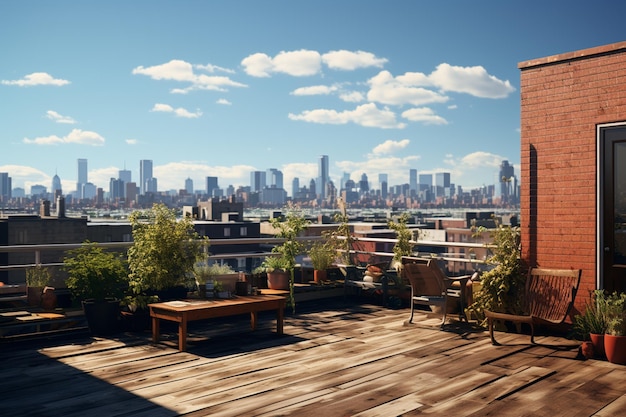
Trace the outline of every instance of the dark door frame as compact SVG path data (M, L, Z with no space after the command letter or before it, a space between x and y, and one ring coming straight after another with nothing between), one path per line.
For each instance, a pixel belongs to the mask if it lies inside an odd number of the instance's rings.
M621 129L626 129L626 121L613 123L601 124L596 125L597 147L596 145L597 166L597 189L596 210L597 214L596 231L596 288L601 289L605 289L607 282L605 275L610 267L607 263L613 258L614 243L611 236L607 238L611 239L610 246L605 240L608 226L605 221L610 221L613 228L613 215L610 219L606 219L605 213L606 205L613 206L613 195L606 195L605 191L605 187L613 185L613 178L607 178L607 169L609 169L612 175L612 161L605 161L606 149L606 142L614 140L606 137L605 132L614 128ZM607 167L607 162L611 165ZM608 180L611 184L606 184Z

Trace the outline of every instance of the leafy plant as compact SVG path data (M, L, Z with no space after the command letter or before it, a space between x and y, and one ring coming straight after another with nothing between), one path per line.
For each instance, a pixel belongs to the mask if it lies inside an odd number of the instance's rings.
M407 226L409 218L409 213L403 212L397 221L389 220L388 225L396 234L397 241L393 248L394 255L393 260L396 264L401 263L402 257L411 255L413 246L410 241L413 237L413 233Z
M339 256L341 263L348 265L354 265L355 263L352 258L351 253L353 244L356 240L352 234L347 213L346 203L340 198L338 198L339 213L334 214L333 219L335 223L338 223L338 227L334 230L324 233L323 235L328 240L329 244L335 252L339 252Z
M591 302L586 305L582 313L574 316L572 329L575 336L583 340L590 340L590 334L604 334L607 330L608 325L607 320L607 309L608 305L604 290L596 290L592 292Z
M285 257L281 255L267 256L264 260L261 266L265 272L271 272L276 270L289 271L289 263Z
M32 287L45 287L49 285L52 280L52 275L50 269L41 265L37 265L26 270L26 280L27 286Z
M606 333L616 336L626 336L626 313L625 309L626 305L626 294L614 292L606 297L607 311L607 329Z
M95 243L86 242L79 248L69 251L64 259L64 270L69 274L65 284L75 299L82 300L93 299L101 302L107 298L121 298L128 284L128 273L125 260L122 255L105 251Z
M337 253L333 246L329 240L322 241L315 241L308 251L309 256L314 269L317 270L325 270L330 267L334 263Z
M296 256L300 254L304 251L304 244L297 239L308 226L309 221L305 219L301 211L290 206L284 221L279 218L272 218L270 221L271 225L277 230L277 237L285 239L283 243L273 248L272 252L278 253L284 268L290 272L289 289L289 295L288 302L292 307L292 311L295 312L294 286L294 271L296 264ZM266 261L272 261L266 258Z
M202 257L201 248L208 245L208 239L200 237L194 230L193 220L189 217L177 219L175 211L168 209L164 204L155 204L151 209L132 212L129 218L131 223L134 244L128 249L128 260L130 271L130 282L134 295L139 295L148 290L160 290L185 284L192 272L195 264Z
M497 224L492 233L494 247L491 255L487 258L486 263L493 265L492 269L482 274L481 279L481 288L474 297L474 303L468 308L484 323L484 309L492 311L519 314L523 312L524 301L523 296L526 277L522 270L520 259L520 227L504 226Z
M217 275L233 274L235 272L231 266L227 264L223 264L213 263L208 265L205 263L195 264L193 271L193 274L195 278L197 284L205 284L213 277Z

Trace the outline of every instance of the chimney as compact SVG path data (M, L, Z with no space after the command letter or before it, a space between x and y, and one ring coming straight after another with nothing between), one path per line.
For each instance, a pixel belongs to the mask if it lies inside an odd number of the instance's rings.
M48 200L42 200L40 206L40 217L49 217L50 215L50 201Z
M65 216L65 201L63 196L59 196L58 195L56 204L57 208L57 217L60 218L64 218Z

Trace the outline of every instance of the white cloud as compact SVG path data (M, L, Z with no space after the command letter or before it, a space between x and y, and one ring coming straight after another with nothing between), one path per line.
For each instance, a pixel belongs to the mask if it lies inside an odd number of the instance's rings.
M505 98L515 90L508 80L504 81L500 80L494 76L488 74L486 70L481 66L466 67L452 66L446 63L439 64L435 71L429 75L429 79L439 88L443 91L448 91L461 93L465 93L482 98Z
M70 84L70 81L62 79L56 79L48 73L42 72L37 72L26 75L23 79L17 80L2 80L1 84L8 85L14 85L22 87L45 85L61 86L65 85Z
M105 142L105 139L97 133L92 131L85 131L78 129L73 129L68 135L61 137L54 135L43 137L38 137L34 139L24 138L23 142L27 144L45 145L49 145L74 144L96 146L103 146Z
M56 112L57 111L48 110L46 113L46 117L51 120L55 121L56 123L67 124L76 124L76 121L72 118L68 116L64 116Z
M376 102L384 104L401 106L407 104L418 106L431 103L445 103L449 98L434 91L424 88L423 85L428 84L424 77L417 76L416 73L408 73L403 76L395 77L388 71L382 71L367 81L370 87L367 97L369 101Z
M395 113L386 108L381 110L374 103L369 103L357 107L355 110L348 110L340 112L330 109L320 109L305 111L297 115L291 113L287 116L292 120L304 121L313 123L328 124L341 124L354 123L366 127L375 127L389 129L393 128L402 129L407 125L396 121Z
M300 96L325 95L330 95L338 90L338 86L332 86L319 85L315 86L302 87L295 90L290 93L291 95Z
M387 154L391 154L404 149L411 143L408 139L404 139L399 141L387 140L381 144L380 144L373 148L372 153L375 155Z
M273 58L263 53L255 53L243 59L241 64L248 75L256 77L269 77L273 73L282 73L297 77L314 75L320 72L321 68L321 55L316 51L302 49L295 51L282 51Z
M407 110L402 113L402 117L414 122L421 122L425 124L447 124L447 121L443 117L436 115L432 109L425 107L420 108L414 108Z
M480 151L476 151L465 156L460 159L460 163L464 166L469 167L482 167L499 168L502 161L507 159L507 158L488 152Z
M364 101L365 100L365 96L360 92L356 91L352 91L350 92L345 92L340 94L339 97L342 101L347 102L351 102L355 103Z
M361 51L356 51L356 52L344 50L338 50L326 53L322 55L322 60L330 69L345 70L354 70L359 68L376 67L382 68L388 60L384 58L378 58L372 53Z
M185 118L197 118L201 116L202 112L198 110L194 113L187 110L181 107L176 109L169 105L168 104L156 103L151 110L153 112L159 112L172 113L176 115L174 116Z
M217 104L224 105L232 105L232 104L229 100L222 98L216 101Z
M129 145L136 145L140 142L136 139L126 139L125 142Z
M227 91L227 87L247 87L246 85L232 80L228 77L224 76L211 76L204 74L195 74L194 68L211 72L220 71L229 73L233 73L232 70L210 65L196 65L195 68L192 64L182 60L172 60L166 63L149 67L139 66L132 70L132 74L146 75L155 80L165 80L190 83L191 85L185 88L173 88L170 93L181 94L185 94L190 91L197 90Z

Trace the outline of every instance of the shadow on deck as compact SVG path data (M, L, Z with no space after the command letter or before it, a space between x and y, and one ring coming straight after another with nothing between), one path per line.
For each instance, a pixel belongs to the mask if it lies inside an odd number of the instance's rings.
M408 309L392 310L340 298L299 303L296 314L285 315L285 336L276 336L273 313L260 314L258 331L249 332L249 317L243 316L189 323L188 352L177 352L176 327L163 327L163 342L151 344L149 332L123 333L107 339L78 334L1 343L3 365L0 371L0 416L76 416L80 415L133 416L213 415L228 416L270 416L285 415L312 416L481 415L531 415L535 416L574 415L615 415L626 406L626 368L599 360L577 360L578 343L558 336L537 335L538 345L528 345L528 335L501 333L497 337L503 346L492 346L487 333L464 323L453 322L441 332L438 317L419 313L415 324L407 325Z

